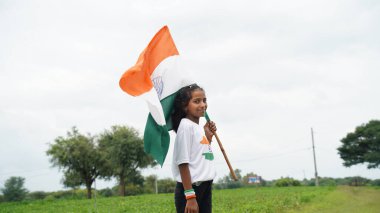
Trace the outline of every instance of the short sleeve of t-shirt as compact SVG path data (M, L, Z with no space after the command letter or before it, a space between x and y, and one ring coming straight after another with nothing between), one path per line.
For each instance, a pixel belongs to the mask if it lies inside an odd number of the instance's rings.
M191 151L191 146L193 137L193 133L192 126L188 125L185 125L188 123L182 122L177 131L177 132L174 149L174 162L177 166L178 165L185 163L189 163L190 159Z

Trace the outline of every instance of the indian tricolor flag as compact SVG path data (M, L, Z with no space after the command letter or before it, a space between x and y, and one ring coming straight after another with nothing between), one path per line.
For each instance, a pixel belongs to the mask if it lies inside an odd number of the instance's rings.
M179 69L179 53L171 36L168 27L164 26L153 38L145 49L140 55L135 65L126 71L122 76L119 83L122 90L133 96L139 96L146 100L150 112L147 121L144 134L144 147L146 152L152 155L157 162L162 166L169 148L170 138L168 131L172 130L171 119L171 115L173 108L174 99L178 90L185 86L195 83L186 77L185 73Z

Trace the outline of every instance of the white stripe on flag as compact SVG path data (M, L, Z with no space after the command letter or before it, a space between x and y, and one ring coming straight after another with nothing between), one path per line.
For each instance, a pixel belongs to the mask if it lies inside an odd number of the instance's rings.
M161 100L171 95L176 92L183 87L192 84L194 82L188 73L180 66L181 62L181 57L178 55L168 57L159 64L151 75L151 79L155 85L154 86L158 94L160 100Z
M162 126L166 124L166 123L163 111L162 106L159 99L156 91L154 87L152 87L149 91L145 93L140 96L141 97L147 102L149 110L157 124Z

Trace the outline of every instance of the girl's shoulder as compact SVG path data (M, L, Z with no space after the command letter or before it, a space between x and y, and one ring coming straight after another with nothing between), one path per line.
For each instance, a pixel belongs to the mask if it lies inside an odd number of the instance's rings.
M195 128L197 124L190 120L186 118L183 118L180 122L178 129L178 131L181 130L190 130L194 129L194 126Z
M193 138L190 140L193 140L197 142L201 141L202 137L203 139L204 132L203 127L202 127L198 124L186 118L183 118L180 123L179 127L177 131L177 136L190 136Z

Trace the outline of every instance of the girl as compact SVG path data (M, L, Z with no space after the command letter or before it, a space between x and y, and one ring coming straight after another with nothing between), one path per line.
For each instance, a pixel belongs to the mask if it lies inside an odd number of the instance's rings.
M184 213L211 212L212 203L211 199L212 182L216 175L216 173L213 162L214 158L210 144L216 128L215 123L211 122L207 122L203 129L199 124L199 119L204 116L207 108L206 96L204 90L194 83L192 85L184 87L178 92L174 102L174 110L172 116L173 129L177 133L174 147L172 169L173 175L177 182L175 193L175 205L178 213Z

